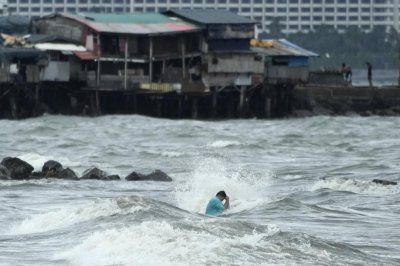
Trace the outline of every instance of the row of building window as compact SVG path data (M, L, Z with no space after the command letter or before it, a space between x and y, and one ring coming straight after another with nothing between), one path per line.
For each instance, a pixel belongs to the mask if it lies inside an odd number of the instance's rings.
M224 4L229 2L232 3L242 3L249 4L251 3L256 4L260 4L269 3L273 4L278 3L287 3L287 0L205 0L208 3L219 3ZM78 2L81 3L88 3L89 0L7 0L9 4L13 4L20 3L24 4L33 3L65 3L63 2L72 3ZM371 3L371 0L336 0L339 4L346 4L351 3L357 4L362 3L367 4ZM166 3L167 0L134 0L134 3L156 3L156 1L159 3ZM169 0L172 3L179 3L179 1L183 3L200 3L204 1L202 0ZM102 2L110 3L111 1L115 3L125 3L129 4L132 0L102 0ZM311 3L312 0L303 0L299 2L299 0L290 0L290 3L306 3ZM385 4L388 0L374 0L373 3L379 3ZM325 4L334 4L335 0L329 0L325 0ZM316 4L323 3L322 0L313 0L312 3ZM100 3L101 0L90 0L90 2L93 3Z
M335 21L339 22L354 21L383 21L391 19L391 18L384 16L360 16L362 17L354 16L291 16L287 17L285 16L265 16L265 21L271 21L275 18L278 18L282 21L327 21L331 22ZM72 13L79 12L85 12L94 11L98 7L78 7L80 8L72 7L66 7L68 8L60 7L43 7L43 13L62 12L68 12ZM159 8L149 7L145 8L141 7L136 7L132 10L135 12L161 12L166 11L166 8ZM131 12L131 9L128 7L116 7L113 9L110 7L104 8L106 12L115 12L120 13L127 12ZM40 13L41 11L40 7L31 7L30 9L27 7L20 7L18 12L27 13ZM261 16L254 16L253 19L257 21L261 22L263 17ZM10 7L9 10L10 13L16 13L18 10L14 7ZM232 12L238 13L240 9L236 8L230 8L229 10ZM243 13L248 13L251 11L247 8L242 8L241 11Z

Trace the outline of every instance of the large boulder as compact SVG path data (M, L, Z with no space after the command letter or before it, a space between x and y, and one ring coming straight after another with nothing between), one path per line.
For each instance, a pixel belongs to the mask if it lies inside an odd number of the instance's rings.
M91 179L107 181L114 180L118 180L121 178L117 175L109 175L104 171L101 170L97 168L93 168L86 170L83 174L83 176L79 179Z
M379 179L375 179L371 181L377 184L386 185L397 185L397 182L393 181L383 180Z
M78 180L78 178L74 171L72 169L68 168L64 169L63 169L57 173L57 178L63 179Z
M24 161L18 158L7 157L2 160L1 165L3 165L9 171L11 179L20 179L18 180L24 179L28 179L34 169L31 165Z
M0 164L0 179L3 180L11 179L10 174L10 173L6 167Z
M63 166L59 162L52 160L48 160L50 161L45 162L42 168L42 172L43 176L48 177L57 177L58 173L63 170Z
M155 171L147 175L145 175L135 172L133 172L126 177L125 179L128 181L157 181L168 182L172 181L172 178L167 175L167 174L160 170L155 170Z
M126 175L126 179L125 177L126 181L139 181L143 180L144 176L144 175L141 174L136 172L134 172L130 173L127 177Z
M172 178L170 177L164 172L160 170L155 170L155 171L147 175L146 174L146 179L149 180L157 181L170 182L172 181Z

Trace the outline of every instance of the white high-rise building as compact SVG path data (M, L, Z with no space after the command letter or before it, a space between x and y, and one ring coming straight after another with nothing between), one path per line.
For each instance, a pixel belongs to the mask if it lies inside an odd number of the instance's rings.
M378 25L386 26L388 28L393 27L399 30L399 0L7 0L9 13L14 14L32 16L42 16L51 13L58 12L81 13L94 11L122 13L145 12L158 12L170 9L224 9L253 19L259 22L259 30L266 30L268 25L276 16L284 26L284 33L313 30L319 25L330 25L341 31L349 26L357 26L367 31Z

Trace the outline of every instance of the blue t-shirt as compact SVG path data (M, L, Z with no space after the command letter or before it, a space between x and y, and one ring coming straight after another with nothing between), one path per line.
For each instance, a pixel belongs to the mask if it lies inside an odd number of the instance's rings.
M206 213L204 214L212 216L216 216L223 212L224 208L225 210L223 203L217 197L213 197L209 202L206 209Z

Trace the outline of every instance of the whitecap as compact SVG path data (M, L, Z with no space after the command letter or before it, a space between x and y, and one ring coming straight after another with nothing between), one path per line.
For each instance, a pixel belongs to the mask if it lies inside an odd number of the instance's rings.
M221 140L217 140L210 144L211 147L216 148L221 148L233 146L239 146L241 143L238 141Z

